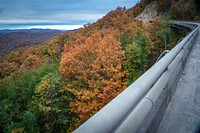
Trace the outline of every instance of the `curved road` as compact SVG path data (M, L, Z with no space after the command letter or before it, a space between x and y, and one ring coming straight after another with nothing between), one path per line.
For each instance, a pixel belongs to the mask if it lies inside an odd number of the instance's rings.
M200 33L197 37L196 41L191 52L187 61L185 69L183 74L180 79L175 93L171 100L164 116L161 122L157 132L160 133L200 133Z

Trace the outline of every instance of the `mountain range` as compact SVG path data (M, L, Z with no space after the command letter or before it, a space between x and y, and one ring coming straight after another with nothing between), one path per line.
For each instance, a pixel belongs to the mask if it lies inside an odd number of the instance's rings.
M18 48L27 46L32 45L43 43L55 37L64 32L64 31L57 30L45 29L26 29L12 30L6 29L8 30L0 30L0 50L7 51L14 50Z

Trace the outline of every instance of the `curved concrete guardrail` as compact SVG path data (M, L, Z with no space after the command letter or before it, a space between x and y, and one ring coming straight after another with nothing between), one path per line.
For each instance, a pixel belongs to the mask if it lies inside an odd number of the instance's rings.
M99 111L92 117L75 130L74 133L108 133L112 132L121 133L129 133L138 132L141 126L148 115L152 110L157 100L160 96L163 91L170 88L170 83L169 85L170 80L177 70L180 74L182 69L176 70L179 64L184 67L184 63L187 59L189 53L193 43L198 35L199 28L196 23L176 21L172 21L171 24L175 26L180 26L189 28L192 31L176 45L172 50L156 63L146 72L141 76L133 83L126 89L109 103ZM153 120L156 118L150 118L152 119L149 125L152 125L152 121L160 122L157 120ZM161 103L160 110L165 110ZM170 92L170 97L166 97L169 99L172 95ZM156 117L159 114L154 113ZM171 84L175 87L177 85ZM149 129L149 127L144 127ZM162 117L162 113L160 117ZM152 128L156 127L151 127Z

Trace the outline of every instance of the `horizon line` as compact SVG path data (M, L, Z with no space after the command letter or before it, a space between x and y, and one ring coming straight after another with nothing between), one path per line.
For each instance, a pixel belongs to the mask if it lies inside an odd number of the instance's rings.
M21 30L25 29L23 30L28 29L43 29L58 30L75 30L83 27L83 25L38 25L28 26L24 25L24 26L17 27L13 27L7 28L9 27L1 28L0 29L1 30Z

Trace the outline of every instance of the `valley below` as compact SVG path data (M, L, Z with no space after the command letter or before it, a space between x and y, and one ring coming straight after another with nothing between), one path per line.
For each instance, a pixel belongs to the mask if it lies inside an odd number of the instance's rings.
M63 32L63 31L56 30L42 29L26 29L24 30L0 30L0 50L3 51L9 51L18 49L18 48L43 43L57 36Z

